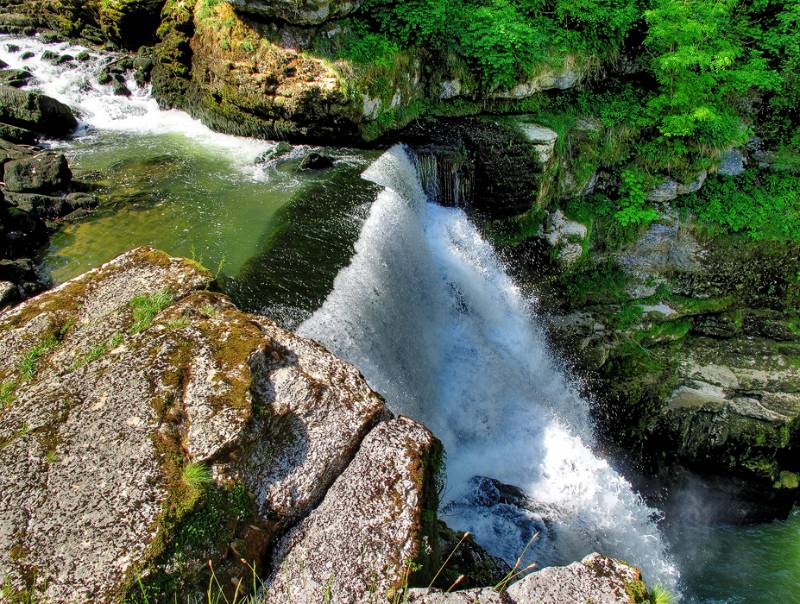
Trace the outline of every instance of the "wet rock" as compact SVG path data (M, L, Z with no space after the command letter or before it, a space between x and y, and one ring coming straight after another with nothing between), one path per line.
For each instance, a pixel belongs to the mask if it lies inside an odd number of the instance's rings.
M11 43L7 43L9 44L6 44L6 50L11 53L16 53L20 51L20 46L16 44Z
M64 200L72 211L82 209L90 209L96 207L100 201L94 196L87 193L76 192L67 194Z
M439 442L422 426L410 420L403 418L383 423L368 434L350 465L331 487L320 505L281 540L274 553L281 562L274 567L265 587L270 597L282 601L312 602L330 586L331 602L365 602L371 593L388 594L402 586L405 564L419 557L426 524L425 511L436 509L435 492L426 492L425 485L431 485L436 464L430 462L440 454Z
M0 121L28 129L43 135L55 137L64 137L71 133L77 126L77 121L69 107L56 100L36 92L18 89L7 86L0 86Z
M321 170L333 167L334 163L332 158L315 152L312 152L305 156L301 162L299 168L302 170Z
M68 207L62 196L51 196L35 193L17 193L6 190L5 198L9 203L31 215L43 219L59 217L65 213L65 209Z
M540 603L583 604L590 602L597 604L638 604L648 601L647 592L639 570L621 561L605 557L595 553L584 558L581 562L562 567L550 567L528 575L514 583L502 593L487 589L461 591L453 593L439 593L426 590L412 590L409 602L416 604L527 604Z
M471 534L464 538L464 534L452 530L444 523L440 521L438 527L439 545L442 559L450 559L442 568L434 585L445 590L458 581L459 590L497 585L507 576L511 568L504 560L492 556L476 543Z
M29 130L8 124L0 123L0 138L15 143L30 145L36 141L37 137L35 133Z
M10 161L4 165L4 180L7 191L20 193L29 192L44 192L62 190L68 185L72 177L71 171L63 154L42 153L32 157Z
M82 51L75 57L77 61L82 62L86 62L90 60L91 56L88 51Z
M4 259L0 259L0 280L5 280L17 283L25 281L36 281L35 264L30 258L20 258L15 260Z
M308 25L319 24L330 19L343 17L358 9L361 4L361 0L273 0L269 1L261 0L230 0L230 2L238 11L262 17L278 19L300 25Z
M130 97L132 93L131 92L124 81L114 80L112 83L112 90L114 95L119 96Z
M269 149L265 151L256 159L256 163L267 163L290 153L293 149L292 145L284 141L282 141L277 144L275 148Z
M44 61L53 62L53 63L58 60L59 56L56 52L48 49L43 52L40 58Z
M26 60L33 58L36 54L31 51L25 51L20 55L21 59Z
M19 69L3 69L0 73L0 85L20 88L29 84L33 79L33 75L27 71Z

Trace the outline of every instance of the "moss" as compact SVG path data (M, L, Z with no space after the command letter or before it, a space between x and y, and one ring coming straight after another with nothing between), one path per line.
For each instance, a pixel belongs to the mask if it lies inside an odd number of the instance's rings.
M409 586L428 586L441 565L443 553L439 539L439 529L437 517L440 491L443 487L444 467L444 449L439 441L435 440L428 451L422 456L419 466L414 470L415 478L422 494L419 525L417 529L417 550L412 573L409 578Z
M169 543L148 568L146 576L140 577L124 596L125 603L136 604L161 601L169 601L193 589L201 590L208 582L210 556L219 562L221 553L234 540L239 530L248 522L254 520L254 506L242 484L237 483L227 486L212 484L194 500L193 509L183 515L173 527Z
M583 268L579 267L572 271L568 271L560 274L555 285L565 303L568 308L582 307L591 304L626 304L629 298L626 288L629 282L629 278L617 265L612 259L603 263L591 265Z
M636 331L633 337L639 343L644 346L650 346L661 343L677 341L681 340L687 336L693 325L693 321L686 319L681 319L673 321L664 321L651 326L643 330Z
M797 473L786 471L781 471L778 480L775 484L775 489L796 489L800 488L800 477Z

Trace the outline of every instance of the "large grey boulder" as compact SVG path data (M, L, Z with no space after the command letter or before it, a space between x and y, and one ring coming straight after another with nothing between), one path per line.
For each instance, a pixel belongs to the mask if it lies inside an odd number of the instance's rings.
M423 427L406 419L377 424L388 416L382 401L353 367L335 358L322 347L283 330L264 318L239 312L224 296L204 291L212 277L204 268L142 247L0 315L0 381L3 402L0 408L0 582L18 594L34 594L41 602L118 601L142 582L151 601L172 601L163 585L186 591L203 582L209 559L226 586L248 572L239 559L260 562L275 535L317 508L309 518L323 518L349 537L382 527L380 558L361 557L360 549L349 550L346 561L354 567L380 560L387 577L400 576L406 556L414 556L421 524L423 495L436 491L428 481L430 455L439 445ZM207 480L193 484L186 469L200 462L207 468ZM320 538L305 522L307 538Z
M284 537L276 548L276 555L280 562L275 565L265 587L269 602L316 602L328 589L332 602L365 602L372 598L382 599L402 587L408 563L420 558L426 531L429 540L433 529L430 517L435 517L435 473L441 460L441 445L423 426L409 419L401 418L381 424L367 436L349 467L334 483L317 509Z
M414 590L408 601L414 604L584 604L634 604L648 602L647 593L638 570L621 561L608 558L596 553L584 558L581 562L562 567L550 567L528 575L501 592L490 589L480 589L451 593L429 592L425 590Z
M78 124L70 108L64 104L52 98L33 91L23 90L8 86L0 86L0 121L27 129L46 136L57 137L65 137L74 131Z
M281 20L300 25L307 25L318 24L330 19L343 17L358 9L361 4L361 0L228 0L238 11L255 16Z

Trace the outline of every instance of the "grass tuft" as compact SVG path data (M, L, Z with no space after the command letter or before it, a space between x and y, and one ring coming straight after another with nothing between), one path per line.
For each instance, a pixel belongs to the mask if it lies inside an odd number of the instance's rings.
M15 392L17 384L14 380L3 381L0 385L0 411L2 411L13 403L15 399Z
M150 327L156 315L163 310L169 307L174 301L174 296L167 290L165 289L153 294L139 295L135 296L128 304L132 309L134 322L129 331L131 335L137 334Z
M672 594L661 586L655 586L652 590L650 599L653 604L671 604L674 600Z
M209 469L204 463L190 463L183 468L182 478L184 483L197 493L202 492L213 480Z
M57 346L59 342L55 335L51 335L31 348L22 358L19 365L19 373L28 381L33 379L38 369L40 360L51 350Z

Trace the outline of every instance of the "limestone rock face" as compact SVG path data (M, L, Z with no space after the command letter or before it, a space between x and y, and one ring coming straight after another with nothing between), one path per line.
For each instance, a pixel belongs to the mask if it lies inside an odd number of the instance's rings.
M313 602L330 586L331 602L360 602L369 600L370 594L385 594L402 586L406 563L419 557L426 523L426 506L432 503L426 489L432 485L441 454L440 444L425 428L410 420L402 418L380 424L366 437L351 464L334 483L317 509L287 534L278 544L276 552L281 562L274 567L266 586L269 596L277 601ZM427 515L432 515L435 511L428 508Z
M597 409L600 427L610 439L643 452L663 474L675 473L681 481L682 468L701 474L725 500L740 494L742 503L725 506L725 522L762 520L787 513L800 494L793 476L800 474L796 451L799 444L796 427L800 418L800 333L797 312L800 288L795 277L800 267L800 246L790 243L759 242L736 236L699 237L690 217L665 214L632 244L594 258L594 265L582 274L565 277L577 281L598 271L607 271L617 280L611 295L601 292L571 302L569 312L549 324L556 339L594 377L593 391L600 393ZM723 482L737 481L735 488L724 489Z
M416 604L524 604L539 603L584 604L588 602L599 604L635 604L649 600L639 571L623 562L605 557L595 553L585 557L582 561L563 567L550 567L528 575L510 586L502 593L489 589L470 590L452 593L429 593L425 590L415 590L409 601Z
M308 25L319 24L329 19L344 17L359 8L362 0L228 0L239 11L261 17L281 20L300 25Z

